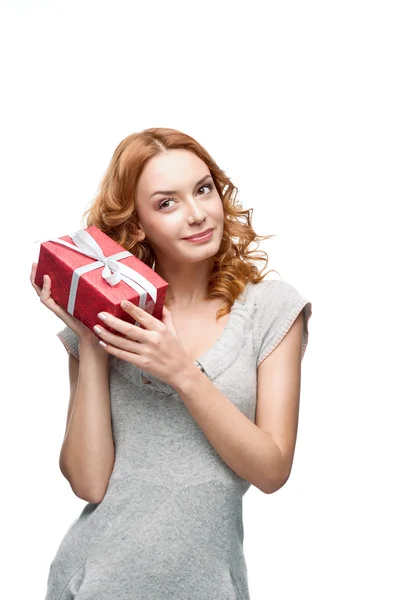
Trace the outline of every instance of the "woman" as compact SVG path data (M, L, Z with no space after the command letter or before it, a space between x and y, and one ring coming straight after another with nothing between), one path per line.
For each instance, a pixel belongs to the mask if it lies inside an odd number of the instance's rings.
M250 243L271 236L257 236L252 228L250 210L244 211L235 199L237 189L202 146L191 137L173 129L155 128L128 136L117 147L87 217L86 227L95 225L147 264L169 283L162 321L130 304L123 308L143 326L138 328L105 312L93 333L53 301L48 276L40 289L33 283L36 267L33 263L31 279L41 301L67 325L57 334L69 353L70 397L66 431L60 457L60 468L76 495L88 502L78 518L69 527L50 566L46 600L177 599L186 600L249 600L246 562L243 552L242 498L252 483L267 495L281 488L289 477L294 455L299 406L301 361L307 345L311 305L292 285L278 280L266 280L251 260ZM258 253L255 260L268 261Z

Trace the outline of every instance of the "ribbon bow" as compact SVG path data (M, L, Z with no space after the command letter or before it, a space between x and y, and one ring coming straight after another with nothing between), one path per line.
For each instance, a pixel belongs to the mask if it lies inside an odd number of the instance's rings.
M72 278L67 310L73 316L77 292L79 278L82 274L98 268L104 267L102 271L102 276L109 285L113 286L118 284L122 280L139 294L140 298L139 303L139 307L152 315L157 299L157 291L156 287L137 271L118 261L129 256L134 256L128 251L123 251L107 257L104 254L101 248L94 238L86 230L79 230L69 235L76 245L73 245L61 239L50 239L48 240L65 246L75 251L95 259L96 262L85 265L74 270ZM152 299L146 304L147 292ZM135 324L140 325L136 320Z

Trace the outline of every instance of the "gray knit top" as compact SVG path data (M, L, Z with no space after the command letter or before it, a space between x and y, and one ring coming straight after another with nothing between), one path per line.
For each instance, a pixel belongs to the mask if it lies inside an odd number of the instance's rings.
M232 471L216 452L185 406L174 388L150 374L109 354L109 372L113 435L115 446L115 462L105 497L100 504L87 503L65 533L49 569L46 600L249 600L247 569L243 549L242 497L251 485ZM302 359L308 342L308 323L313 306L290 284L277 280L264 280L258 284L248 283L242 295L235 301L224 329L214 345L198 359L198 364L212 383L254 423L257 391L257 367L281 341L302 309L304 318ZM70 328L65 327L57 334L68 351L78 358L78 338ZM151 383L144 383L143 376Z

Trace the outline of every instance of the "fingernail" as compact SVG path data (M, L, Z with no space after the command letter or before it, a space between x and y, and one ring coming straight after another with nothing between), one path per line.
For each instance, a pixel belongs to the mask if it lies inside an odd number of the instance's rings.
M101 320L105 321L107 317L106 316L104 313L99 313L98 316Z

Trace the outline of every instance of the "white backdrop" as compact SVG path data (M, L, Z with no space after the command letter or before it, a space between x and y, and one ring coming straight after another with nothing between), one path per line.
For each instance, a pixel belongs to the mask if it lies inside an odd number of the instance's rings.
M64 324L41 304L29 281L31 263L37 260L39 246L34 240L58 237L81 227L81 214L90 203L117 144L127 135L149 127L171 127L184 131L202 143L238 187L244 208L254 207L253 224L257 233L277 235L260 246L269 253L269 265L313 303L309 343L303 362L299 432L292 475L286 485L275 494L265 495L252 486L244 498L244 546L252 600L313 600L398 599L398 543L397 424L398 298L396 283L397 239L399 99L398 84L398 21L395 2L378 1L292 2L157 2L12 0L2 3L0 36L2 63L1 127L2 205L2 404L1 466L3 523L1 541L3 559L2 594L7 599L44 600L49 566L64 533L86 504L74 494L58 467L69 399L68 356L55 334Z

